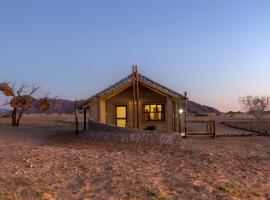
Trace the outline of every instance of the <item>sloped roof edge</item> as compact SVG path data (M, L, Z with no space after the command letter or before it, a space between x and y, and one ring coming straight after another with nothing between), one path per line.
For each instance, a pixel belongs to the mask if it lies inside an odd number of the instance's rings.
M86 105L100 98L111 94L115 92L119 89L128 84L132 82L133 75L131 73L130 75L118 81L112 85L111 85L105 89L97 93L89 98L85 100L83 100L77 101L77 106L78 108L82 108ZM154 89L158 90L170 96L177 97L175 98L185 99L186 97L175 91L164 86L145 76L141 74L139 74L139 82L141 82L153 88Z

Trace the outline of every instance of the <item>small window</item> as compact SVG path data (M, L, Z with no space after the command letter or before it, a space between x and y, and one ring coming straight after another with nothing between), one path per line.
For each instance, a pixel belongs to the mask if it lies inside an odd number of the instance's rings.
M145 104L147 105L143 105L143 110L145 121L164 121L165 119L165 108L164 104Z
M144 112L149 112L150 111L149 107L151 107L149 105L145 105L144 110Z

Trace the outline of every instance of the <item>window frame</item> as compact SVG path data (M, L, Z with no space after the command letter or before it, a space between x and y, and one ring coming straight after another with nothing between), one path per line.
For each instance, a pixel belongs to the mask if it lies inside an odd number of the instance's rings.
M165 104L163 103L146 103L144 104L143 104L142 108L142 112L144 115L144 121L165 121ZM157 114L161 113L161 116L164 116L160 118L162 119L151 119L150 116L151 113ZM159 106L160 105L162 109L162 111L151 112L151 106L153 106L153 104L156 108L157 111L157 106ZM145 109L146 106L149 106L149 112L146 112ZM147 114L149 114L149 119L146 119L145 114L149 113Z

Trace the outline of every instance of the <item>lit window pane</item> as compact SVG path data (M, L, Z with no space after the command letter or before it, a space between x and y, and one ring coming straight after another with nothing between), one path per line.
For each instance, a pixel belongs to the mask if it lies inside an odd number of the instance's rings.
M163 104L147 104L149 105L144 105L143 109L144 115L144 119L147 121L161 121L165 119L165 115L164 110L165 108Z
M155 120L155 113L150 113L150 120Z
M122 106L117 106L117 118L126 118L126 107Z
M157 112L161 112L162 110L162 105L157 105Z
M126 127L126 119L117 119L117 126L120 127Z
M156 105L150 105L150 111L152 112L156 112Z
M148 112L150 111L149 106L150 105L145 105L145 110L143 111Z

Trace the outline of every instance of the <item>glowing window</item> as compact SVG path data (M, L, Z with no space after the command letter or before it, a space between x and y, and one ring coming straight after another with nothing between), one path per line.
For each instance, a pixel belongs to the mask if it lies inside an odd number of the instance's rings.
M163 104L147 104L143 105L143 110L145 121L164 121L165 119L165 105Z

